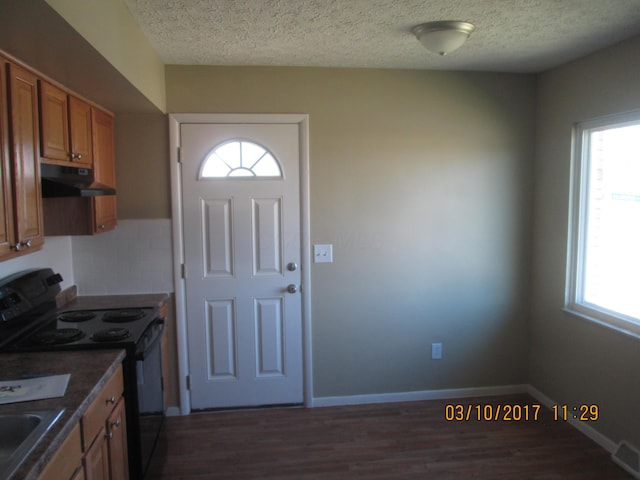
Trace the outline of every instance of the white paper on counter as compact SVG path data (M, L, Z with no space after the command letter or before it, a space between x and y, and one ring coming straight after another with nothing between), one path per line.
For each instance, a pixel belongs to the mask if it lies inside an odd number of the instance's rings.
M0 404L4 404L22 402L50 398L61 397L65 394L70 377L70 374L64 374L5 381L0 381Z

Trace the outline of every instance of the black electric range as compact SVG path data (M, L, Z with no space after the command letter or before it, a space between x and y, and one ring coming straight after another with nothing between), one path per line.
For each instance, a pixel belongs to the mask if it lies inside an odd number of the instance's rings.
M0 352L30 352L59 350L124 349L126 354L123 364L130 478L134 480L143 478L151 457L163 419L163 409L160 341L164 328L164 319L159 318L158 308L141 307L137 308L82 310L60 310L56 308L56 297L60 291L61 276L46 268L23 271L0 280Z

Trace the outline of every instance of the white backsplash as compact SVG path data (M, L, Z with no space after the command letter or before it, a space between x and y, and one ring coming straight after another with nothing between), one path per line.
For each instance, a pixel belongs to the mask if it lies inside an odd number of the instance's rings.
M126 294L143 293L173 293L172 232L171 219L137 219L135 220L119 220L115 230L94 236L82 236L72 237L73 265L73 273L79 294L86 295Z
M44 268L48 267L52 268L54 272L60 273L63 278L63 282L60 288L67 288L75 283L74 278L72 255L72 246L71 237L67 236L57 236L53 237L45 237L45 242L43 247L40 251L9 260L0 263L0 278L3 278L19 271L37 268Z

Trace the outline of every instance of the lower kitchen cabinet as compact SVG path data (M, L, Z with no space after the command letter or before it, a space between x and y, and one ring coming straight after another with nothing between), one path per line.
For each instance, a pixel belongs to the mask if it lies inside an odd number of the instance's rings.
M107 429L106 434L108 449L108 460L111 480L129 479L128 470L127 436L124 398L121 398L107 420Z
M65 440L62 445L54 455L38 478L38 480L77 480L85 478L81 463L82 457L81 443L80 424L76 424L71 433Z
M106 431L104 427L100 431L87 451L83 459L83 463L85 472L85 480L109 480L110 476L108 460L108 449Z
M95 439L83 457L84 472L84 479L89 480L125 480L129 478L124 402L124 398L120 398L111 414L107 419L105 426L100 429Z
M72 480L86 480L86 479L83 468L79 468L75 475L70 479Z
M77 424L39 476L37 480L129 480L127 445L125 402L123 395L123 375L121 365L87 409L81 421Z
M123 378L122 367L120 367L114 376L110 379L83 416L82 420L83 446L85 453L83 461L86 480L129 480L126 432L125 402L123 395Z

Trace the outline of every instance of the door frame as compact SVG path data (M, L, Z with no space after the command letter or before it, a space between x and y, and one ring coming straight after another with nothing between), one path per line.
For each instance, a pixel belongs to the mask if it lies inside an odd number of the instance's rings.
M180 130L182 124L206 123L211 124L297 124L299 128L300 154L299 162L301 275L303 375L304 406L312 406L313 394L311 313L311 291L310 206L309 183L309 116L305 114L228 114L206 113L172 113L168 115L169 125L170 165L174 282L176 310L176 333L178 364L178 380L181 415L188 415L191 411L190 393L187 387L187 378L189 373L187 333L186 298L186 280L182 276L184 257L182 186L180 156Z

